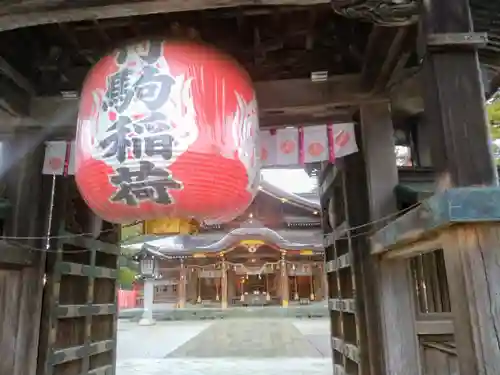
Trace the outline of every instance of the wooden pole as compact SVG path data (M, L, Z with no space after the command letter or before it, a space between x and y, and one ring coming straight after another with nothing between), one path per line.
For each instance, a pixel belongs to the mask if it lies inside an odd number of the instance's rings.
M328 283L328 279L324 262L320 265L321 279L321 285L322 295L323 300L328 300L329 296Z
M289 303L289 281L288 277L287 266L285 257L285 253L282 253L281 256L280 262L281 294L282 306L283 308L287 308Z
M224 258L222 258L221 267L221 308L225 310L228 306L228 273L227 264Z
M201 284L203 280L200 276L200 271L198 268L197 273L197 296L196 303L199 304L202 302L201 295Z
M439 174L440 188L461 187L476 185L489 185L498 186L498 179L489 144L489 132L484 110L485 100L478 59L477 45L471 45L471 41L480 40L480 36L472 33L473 27L468 0L429 0L424 3L422 42L427 46L424 69L425 79L425 117L433 132L431 138L435 141L431 145L432 160ZM500 226L496 224L486 225L465 225L454 228L444 234L443 246L454 324L460 374L475 375L500 374L500 240Z
M186 300L186 271L187 269L184 263L184 260L180 260L179 274L178 295L178 308L180 309L185 308Z
M310 300L313 301L314 301L316 296L315 297L314 279L313 273L312 270L312 265L311 268L311 273L309 278L310 288Z
M197 299L197 274L194 267L187 267L187 285L186 290L187 300L191 303L195 304Z

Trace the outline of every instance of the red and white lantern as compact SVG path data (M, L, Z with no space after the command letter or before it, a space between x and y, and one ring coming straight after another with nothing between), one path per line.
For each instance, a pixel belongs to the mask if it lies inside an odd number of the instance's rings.
M230 220L244 212L253 199L258 189L260 173L257 142L258 132L258 118L256 96L249 77L232 59L209 47L189 42L170 42L151 40L118 50L98 62L89 74L84 84L79 111L76 144L75 176L80 192L92 210L105 220L117 223L172 217L214 222Z

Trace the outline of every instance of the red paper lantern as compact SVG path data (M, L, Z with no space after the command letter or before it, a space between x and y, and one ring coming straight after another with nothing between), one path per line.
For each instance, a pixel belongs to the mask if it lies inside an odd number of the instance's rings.
M90 72L84 84L79 111L76 145L76 180L80 191L90 208L98 215L107 221L119 223L168 217L195 219L199 221L221 222L230 220L244 212L253 199L258 188L260 175L256 143L258 132L258 119L256 97L249 77L232 59L209 47L189 42L166 42L151 40L118 50L100 60Z

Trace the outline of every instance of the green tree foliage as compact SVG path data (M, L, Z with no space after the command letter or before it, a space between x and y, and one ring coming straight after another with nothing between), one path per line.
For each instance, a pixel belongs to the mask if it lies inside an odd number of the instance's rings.
M137 275L136 271L135 271L128 267L121 267L119 271L119 284L121 289L131 290L133 285L133 283L135 280L135 276Z
M144 224L145 223L141 222L133 226L127 225L123 225L121 229L121 240L124 241L131 238L144 234Z
M486 105L487 116L490 129L491 138L493 142L492 149L497 165L500 165L500 148L497 141L500 141L500 93L498 92L490 99L489 99Z
M123 242L129 239L133 239L134 238L140 236L144 234L144 224L145 223L141 222L133 226L127 225L123 225L121 228L121 241ZM122 246L121 251L122 255L130 260L133 255L138 251L136 250L128 249ZM125 266L126 264L122 264Z

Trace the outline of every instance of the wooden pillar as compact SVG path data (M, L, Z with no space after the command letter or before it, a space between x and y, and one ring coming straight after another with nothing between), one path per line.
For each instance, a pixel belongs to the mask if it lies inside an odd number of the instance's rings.
M315 269L313 264L309 264L311 272L309 276L309 285L310 291L309 298L312 302L313 301L318 299L318 291L317 286L315 282L314 271Z
M430 146L432 138L431 139L433 130L431 125L422 115L415 121L419 121L418 122L416 133L417 142L416 147L418 154L418 162L420 167L432 167L432 163L431 148Z
M179 276L178 291L177 289L178 295L178 300L177 307L181 309L185 308L186 302L186 287L187 273L186 271L187 269L184 263L183 259L180 260L179 272Z
M228 273L228 304L233 303L231 302L237 295L237 289L236 291L237 280L236 276L233 270L230 269L230 267L227 267Z
M378 221L371 229L377 229L385 224L381 219L397 212L394 190L398 179L392 121L389 103L364 104L360 109L361 127L356 127L356 137L361 151L345 158L346 187L349 227L365 226L351 232L354 262L360 265L356 271L356 287L361 286L363 294L363 303L358 306L360 313L359 318L364 320L366 328L359 331L361 335L365 334L367 340L361 347L362 362L369 361L369 368L362 366L362 374L384 374L419 375L419 353L414 323L414 311L408 262L404 260L379 261L370 254L370 245L367 233L370 229L366 224L373 221Z
M227 264L224 258L222 258L221 265L221 308L225 310L228 306L228 273Z
M289 281L286 261L285 257L285 253L281 253L280 266L280 275L281 295L282 307L287 308L289 303Z
M329 296L328 295L328 285L327 274L325 269L325 265L323 262L320 266L320 279L322 295L322 299L324 300L328 300Z
M481 80L477 50L470 42L479 39L469 31L473 29L468 0L430 0L424 3L423 41L427 50L424 68L425 80L425 115L434 130L432 149L433 163L439 175L441 188L489 185L498 186L498 178L489 146L489 135L484 108L484 90ZM500 374L500 268L499 264L500 242L500 227L497 223L492 225L462 226L454 228L444 235L443 246L455 332L460 374L475 375ZM459 41L453 45L444 44L442 34L447 34L447 39Z
M46 256L43 251L31 251L23 247L13 250L30 266L8 265L10 259L2 257L9 253L6 244L1 243L0 268L6 267L1 273L4 278L0 281L3 285L4 299L8 303L10 295L13 302L4 308L4 320L0 335L0 373L7 373L15 375L34 374L36 370L42 306L43 280ZM42 178L45 186L53 184L52 177L43 177L41 173L44 155L43 138L38 134L29 133L12 135L3 139L1 145L0 175L5 187L5 196L12 205L10 217L5 221L4 236L37 237L44 236L47 228L50 194L50 189L42 191ZM44 241L37 239L16 241L38 249L45 248ZM7 314L13 314L12 319Z
M187 268L187 280L188 278L187 290L186 295L187 293L187 300L191 302L192 304L196 303L198 291L198 275L195 268Z
M430 137L433 141L431 151L433 164L440 178L440 186L446 188L456 186L483 185L497 185L498 181L489 144L489 131L486 120L484 90L481 79L477 50L470 45L475 38L471 33L470 38L459 33L468 33L473 29L468 0L427 0L425 4L424 10L423 35L423 43L443 44L439 46L428 46L424 62L425 88L425 118L434 131ZM456 40L450 45L445 44L445 40ZM459 42L466 43L460 46Z

